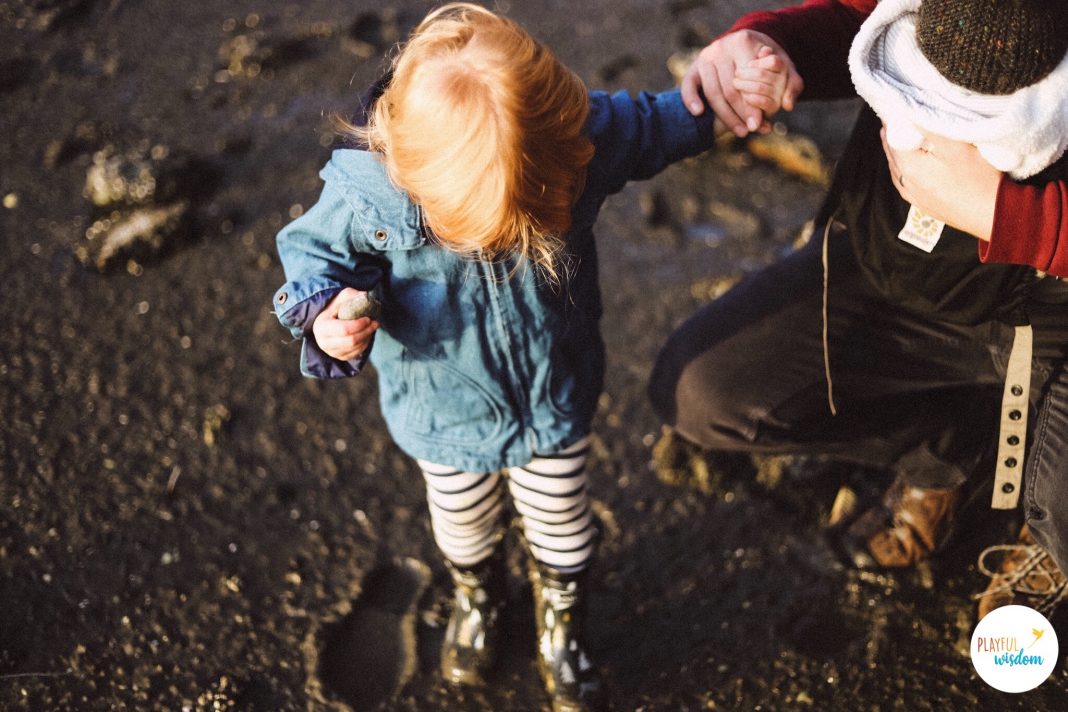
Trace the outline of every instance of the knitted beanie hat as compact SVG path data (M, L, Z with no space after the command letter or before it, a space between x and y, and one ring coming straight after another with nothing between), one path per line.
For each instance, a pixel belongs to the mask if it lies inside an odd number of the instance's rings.
M925 132L976 145L986 162L1020 180L1033 176L1068 152L1068 0L880 0L855 36L849 55L850 72L859 95L872 107L885 124L887 141L895 150L921 147Z
M958 86L986 95L1006 95L1036 83L1057 67L1068 51L1068 0L922 0L916 23L916 41L923 54L944 77Z

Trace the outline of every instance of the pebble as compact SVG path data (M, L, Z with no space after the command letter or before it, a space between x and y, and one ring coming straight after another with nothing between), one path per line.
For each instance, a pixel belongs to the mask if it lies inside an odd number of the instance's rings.
M124 146L108 144L95 152L85 175L84 194L93 206L92 224L85 232L86 242L75 246L76 257L104 272L114 265L124 266L132 276L142 276L144 268L141 258L155 257L178 237L190 231L194 205L203 203L202 198L214 189L215 167L187 153L173 150L166 145L144 138ZM233 230L233 221L224 219L219 228L224 235Z
M685 227L685 235L689 240L702 243L710 247L716 247L725 241L728 236L727 230L721 226L712 223L704 222L690 224Z
M710 201L707 206L708 213L714 222L722 226L725 231L731 235L744 240L750 240L755 239L765 232L764 224L759 215L730 203L718 201Z
M137 251L155 254L162 251L168 238L178 234L178 229L188 212L189 203L183 201L160 207L144 207L126 211L118 210L92 224L86 232L87 242L75 251L83 262L94 265L103 272L117 262L126 265L131 251Z
M829 186L831 170L814 141L806 136L788 134L780 129L775 132L748 140L747 146L750 152L759 159L771 162L787 173L822 186Z
M363 317L378 318L381 310L381 303L371 294L367 292L360 292L340 304L338 315L338 319L343 320L351 320Z
M85 194L96 206L101 207L123 203L142 204L152 199L156 191L156 171L152 161L136 150L125 153L117 153L114 146L109 145L94 154L92 164L86 173Z

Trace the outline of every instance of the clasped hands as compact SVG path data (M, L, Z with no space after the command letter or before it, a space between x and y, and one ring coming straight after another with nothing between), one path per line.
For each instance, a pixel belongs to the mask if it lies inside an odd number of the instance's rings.
M805 85L786 52L767 35L751 30L740 30L723 36L703 49L681 80L681 95L688 109L694 116L704 112L702 94L724 127L740 137L770 130L769 120L781 109L792 110ZM929 215L983 240L990 240L998 192L1003 174L985 160L974 145L925 132L923 145L913 150L894 149L887 144L885 127L882 131L882 142L893 184L903 199Z

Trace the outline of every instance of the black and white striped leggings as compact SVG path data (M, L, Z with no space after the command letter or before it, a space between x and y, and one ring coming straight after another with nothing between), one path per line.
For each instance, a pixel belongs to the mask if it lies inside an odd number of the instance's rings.
M530 464L507 469L508 486L515 506L522 518L525 534L533 557L537 562L565 574L576 573L587 567L594 552L596 531L589 503L585 467L589 444L589 437L553 454L536 454ZM462 567L473 566L489 556L503 536L505 528L501 515L504 503L501 481L503 472L471 473L417 459L426 481L432 528L438 546L449 560Z

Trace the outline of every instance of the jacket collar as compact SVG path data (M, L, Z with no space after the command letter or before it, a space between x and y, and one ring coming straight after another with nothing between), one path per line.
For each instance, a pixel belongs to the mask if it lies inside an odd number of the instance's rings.
M340 191L355 211L354 230L371 245L378 249L412 249L426 243L420 208L411 201L408 195L391 181L378 155L365 150L337 149L319 175L325 183Z

